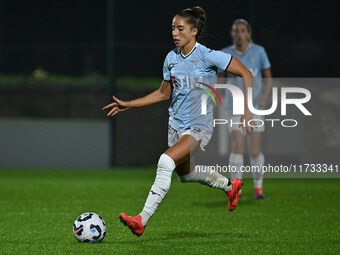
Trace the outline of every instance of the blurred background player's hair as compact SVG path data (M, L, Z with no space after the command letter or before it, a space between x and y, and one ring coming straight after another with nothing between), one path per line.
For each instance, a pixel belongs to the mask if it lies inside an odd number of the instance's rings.
M249 24L245 19L240 18L235 20L234 21L232 24L230 32L232 32L232 31L234 27L235 26L240 23L245 25L250 35L248 42L251 43L253 43L253 40L251 36L252 32L251 26Z

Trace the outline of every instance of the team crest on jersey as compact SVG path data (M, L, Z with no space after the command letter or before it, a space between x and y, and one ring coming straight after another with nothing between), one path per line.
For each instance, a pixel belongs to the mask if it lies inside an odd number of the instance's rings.
M254 61L255 60L255 56L253 55L248 57L251 59L249 60Z
M194 65L194 68L196 68L196 64L200 61L198 60L190 60L190 63L191 61Z

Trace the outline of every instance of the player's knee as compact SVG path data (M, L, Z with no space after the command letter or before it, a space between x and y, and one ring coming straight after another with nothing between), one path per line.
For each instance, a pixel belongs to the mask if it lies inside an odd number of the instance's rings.
M243 141L234 140L232 145L232 149L233 153L242 154L243 154L244 146L244 145Z
M250 151L250 156L253 158L258 158L256 157L260 156L261 151L259 150L261 149L256 148L252 148Z
M237 131L232 133L232 149L233 153L242 154L243 154L244 148L244 135L240 132Z
M171 157L166 154L163 153L160 158L158 162L157 172L154 184L165 190L167 190L170 188L172 173L176 166L175 167L175 163Z
M157 165L159 170L160 169L162 170L164 169L173 171L174 170L176 166L174 160L168 155L164 153L160 156L160 157Z

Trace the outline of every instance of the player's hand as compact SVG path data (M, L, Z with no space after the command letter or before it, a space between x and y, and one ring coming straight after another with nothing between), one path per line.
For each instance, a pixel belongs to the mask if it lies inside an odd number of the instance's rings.
M246 108L244 115L241 116L239 127L242 127L243 132L246 133L246 132L251 133L253 131L253 127L258 128L256 127L256 123L253 119L253 115L248 108L247 110ZM245 125L242 124L244 121ZM252 127L249 126L250 123Z
M264 108L265 107L267 102L267 98L263 96L264 97L261 97L258 101L259 106L262 108Z
M109 104L102 108L102 110L104 110L111 109L107 115L108 116L113 116L117 114L119 112L125 111L131 108L128 107L128 102L126 101L120 100L114 96L113 95L114 102L110 104Z

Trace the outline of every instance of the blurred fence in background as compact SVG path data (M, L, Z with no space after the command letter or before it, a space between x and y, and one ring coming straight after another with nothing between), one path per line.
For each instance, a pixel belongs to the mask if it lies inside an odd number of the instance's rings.
M105 112L100 109L109 102L108 97L108 84L65 84L61 85L41 83L30 86L26 84L6 85L0 83L0 167L26 167L30 168L53 167L62 167L101 168L110 166L110 145L111 141L110 130L110 124ZM135 109L116 116L116 134L115 141L116 153L115 157L117 165L154 165L160 153L166 148L167 140L167 102L142 109ZM118 96L125 99L139 97L151 92L151 89L133 89L121 83Z
M101 110L102 106L110 101L107 98L107 85L103 84L91 85L67 85L53 86L44 84L33 86L8 86L0 84L0 167L110 167L110 131L110 125L105 112ZM263 150L266 156L266 161L274 164L297 163L337 163L340 149L340 120L339 116L340 106L338 102L340 96L339 79L301 79L287 84L303 87L311 91L312 100L305 105L312 112L312 116L306 118L295 106L288 106L288 116L282 117L279 109L267 118L282 119L292 118L298 120L298 126L294 128L281 128L278 121L273 129L267 122L263 140ZM117 165L155 165L159 156L167 147L167 122L168 118L167 109L169 102L154 105L121 113L116 116L115 157ZM121 84L117 96L122 99L137 98L151 92L151 89L131 88L127 85ZM214 130L220 133L222 128L225 133L226 142L222 144L227 149L219 157L220 163L226 163L230 149L230 139L228 138L226 126L219 126ZM222 142L216 140L219 136L214 135L210 144L214 144ZM200 159L207 160L203 154Z
M101 108L110 101L109 88L107 82L107 5L108 1L76 0L66 2L37 0L26 2L0 0L0 167L110 167L110 157L116 157L116 165L156 165L159 156L167 147L167 109L169 102L127 112L116 117L115 155L110 155L110 124ZM232 21L237 18L246 18L253 27L253 40L266 48L271 63L274 77L335 77L339 75L338 65L339 47L337 10L330 1L317 2L291 1L278 2L274 1L185 1L175 0L170 2L154 1L130 1L116 0L115 4L114 19L115 72L116 78L130 76L140 80L140 86L117 81L117 96L123 99L129 99L145 95L158 85L149 86L149 81L144 77L155 77L161 81L163 61L166 55L173 47L170 25L174 14L184 8L200 5L206 10L208 17L208 31L203 43L216 50L231 44L229 31ZM328 160L339 149L337 128L329 138L323 125L314 125L308 121L293 133L295 144L288 144L276 133L264 137L264 150L272 162L289 161L300 162L318 157ZM329 120L335 125L339 125L339 106L325 95L325 87L312 87L311 108ZM35 76L38 69L50 77L56 74L74 77L86 77L75 83L64 81L52 83ZM311 150L307 153L302 147L309 143ZM337 87L332 87L333 98L339 91ZM332 142L325 143L324 138L336 141L330 148ZM8 74L15 80L7 79ZM281 143L285 146L275 146ZM324 135L317 137L320 132ZM317 145L318 149L310 145Z

